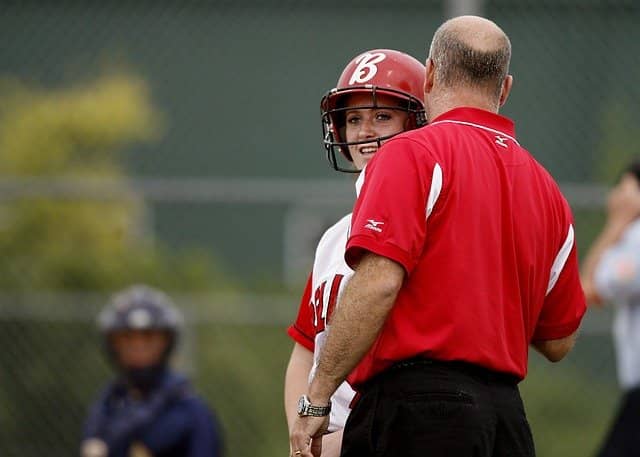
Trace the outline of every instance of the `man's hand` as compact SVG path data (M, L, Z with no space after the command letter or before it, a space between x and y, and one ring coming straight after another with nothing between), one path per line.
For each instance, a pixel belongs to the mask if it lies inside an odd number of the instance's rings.
M602 306L603 302L596 289L594 282L594 273L606 250L617 243L631 222L640 216L640 187L636 178L632 173L626 173L615 187L609 193L607 204L607 219L605 225L589 250L583 263L581 279L587 302L592 305Z
M329 415L322 417L306 416L302 417L298 417L295 421L290 433L290 457L320 457L322 450L322 436L327 433L329 422Z
M611 191L609 195L607 204L608 216L608 224L618 227L625 227L634 220L640 216L640 187L636 178L631 174L627 173L622 177L620 181Z

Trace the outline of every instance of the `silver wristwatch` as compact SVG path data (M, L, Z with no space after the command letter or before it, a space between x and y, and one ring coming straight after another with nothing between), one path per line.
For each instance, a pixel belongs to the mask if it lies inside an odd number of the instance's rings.
M322 406L312 405L307 395L303 395L299 398L298 403L297 414L301 417L307 416L322 417L329 415L331 408L331 402L329 402L327 406Z

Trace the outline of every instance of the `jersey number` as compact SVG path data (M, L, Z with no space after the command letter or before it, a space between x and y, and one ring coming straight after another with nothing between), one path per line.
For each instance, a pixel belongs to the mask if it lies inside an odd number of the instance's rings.
M336 306L341 283L344 276L345 275L339 274L334 276L326 303L327 306L325 311L325 293L327 281L322 282L316 289L311 304L314 310L314 325L317 334L324 331L329 320Z

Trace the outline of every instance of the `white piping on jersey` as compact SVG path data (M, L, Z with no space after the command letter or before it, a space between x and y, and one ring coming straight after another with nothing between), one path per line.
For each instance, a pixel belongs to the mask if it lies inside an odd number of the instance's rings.
M567 237L564 243L560 249L552 265L550 277L546 293L547 296L555 285L564 266L568 258L574 243L574 230L572 225L570 223Z
M518 141L513 137L501 131L490 128L482 125L469 122L453 120L442 120L438 121L428 124L431 125L436 125L442 123L452 123L464 125L478 128L492 132L506 137L510 139L516 143L516 144L520 145Z
M426 213L426 217L428 218L432 211L436 203L442 189L442 170L439 164L436 163L433 170L430 190L427 202Z

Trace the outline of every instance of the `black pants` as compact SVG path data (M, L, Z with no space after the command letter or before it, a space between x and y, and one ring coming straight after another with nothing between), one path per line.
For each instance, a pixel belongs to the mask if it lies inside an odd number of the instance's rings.
M598 455L600 457L640 457L640 386L628 391L623 397L616 417L601 450Z
M535 457L533 440L515 378L491 372L473 365L456 362L441 362L422 359L412 359L395 365L363 386L360 398L349 416L344 432L341 457L395 457Z

